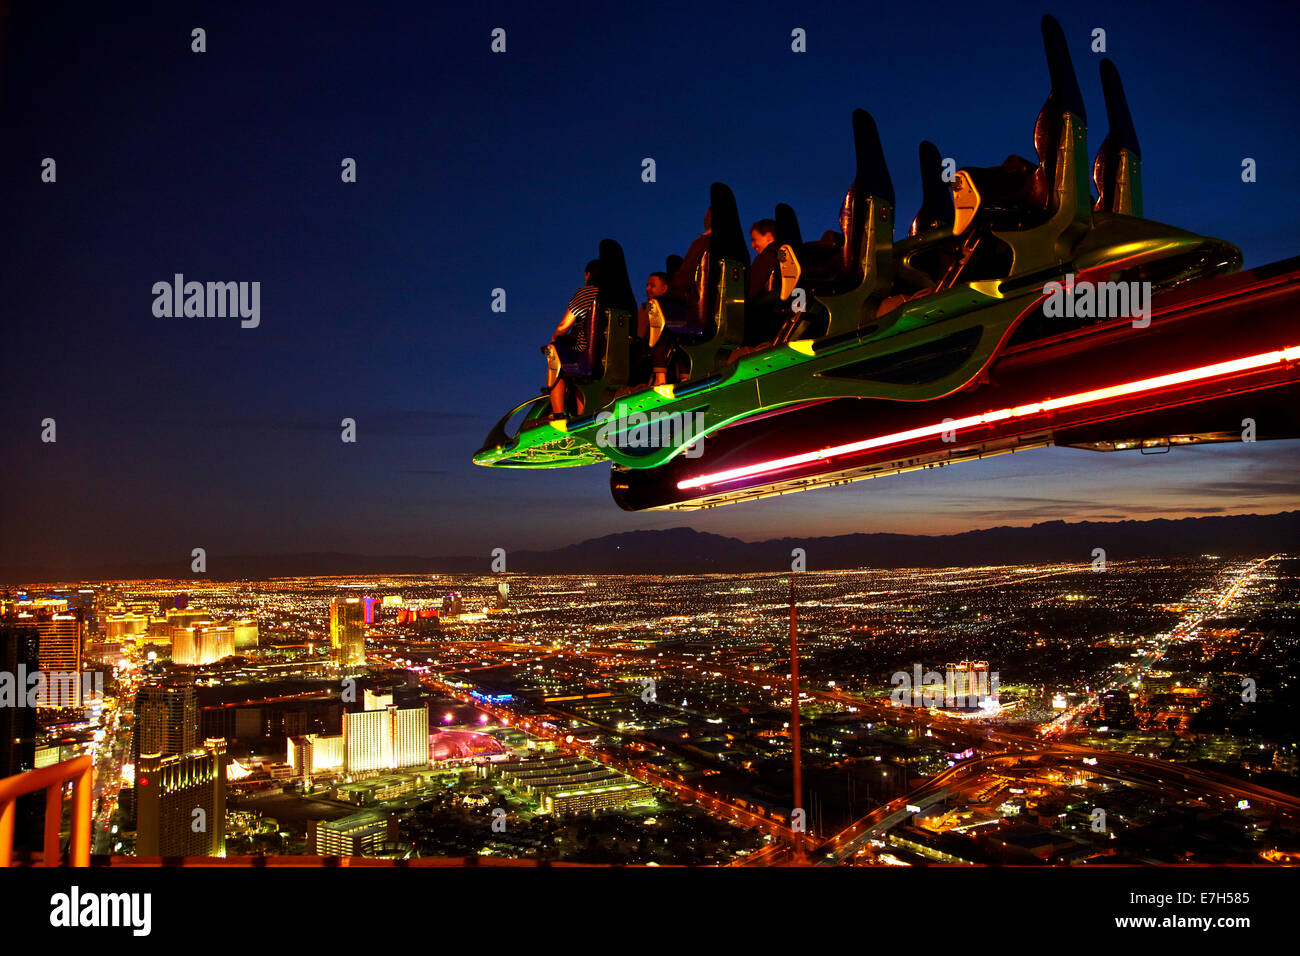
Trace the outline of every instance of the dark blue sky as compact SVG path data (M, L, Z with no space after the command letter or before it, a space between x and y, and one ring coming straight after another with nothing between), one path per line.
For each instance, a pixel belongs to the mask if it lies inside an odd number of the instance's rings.
M919 202L916 143L929 137L961 165L995 165L1011 152L1032 156L1031 126L1048 88L1035 5L561 4L397 4L325 14L315 5L160 4L150 12L18 2L5 29L0 188L11 231L0 269L4 322L0 564L170 557L202 545L212 553L329 550L439 554L554 545L610 531L684 524L749 538L862 530L937 532L1050 518L1140 517L1295 508L1300 452L1294 442L1177 451L1157 459L1054 450L695 515L623 514L610 500L603 466L541 475L476 468L468 459L494 420L543 382L539 352L603 235L624 244L635 285L696 236L711 180L732 185L747 223L790 201L808 235L831 228L852 168L849 112L860 105L876 116L906 224ZM1093 150L1106 130L1091 29L1101 27L1124 80L1143 148L1146 215L1240 244L1250 267L1299 252L1294 3L1104 3L1051 9L1064 25L1089 110ZM260 281L261 327L242 330L237 319L154 318L151 286L181 271L190 279ZM358 443L339 441L340 418L357 419ZM357 159L358 183L340 183L341 158ZM507 29L507 54L489 52L491 29ZM1258 160L1259 182L1241 183L1242 157ZM190 53L191 28L207 29L207 53ZM57 444L39 442L44 417L57 419ZM790 52L792 28L807 30L808 53ZM41 160L57 160L57 184L40 182ZM508 312L490 311L492 288L507 289ZM658 182L641 182L641 160L656 159Z

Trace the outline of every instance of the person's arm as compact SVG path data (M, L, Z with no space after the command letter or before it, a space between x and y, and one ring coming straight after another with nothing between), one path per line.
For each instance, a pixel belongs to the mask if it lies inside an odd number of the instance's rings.
M552 338L553 341L572 327L576 320L576 315L570 310L566 310L565 314L555 331Z

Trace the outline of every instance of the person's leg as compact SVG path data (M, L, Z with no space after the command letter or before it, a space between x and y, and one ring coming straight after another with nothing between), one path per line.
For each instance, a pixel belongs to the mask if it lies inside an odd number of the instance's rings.
M563 378L557 378L551 388L549 395L552 414L557 415L563 415L566 395L566 384Z
M667 384L667 372L671 358L672 348L672 341L670 336L660 336L652 351L652 377L651 384L657 386Z
M661 339L666 325L665 305L669 300L665 297L660 297L647 302L646 315L646 338L649 345L655 348Z
M561 359L554 343L551 343L541 349L546 358L547 366L547 389L553 389L558 379L561 369Z

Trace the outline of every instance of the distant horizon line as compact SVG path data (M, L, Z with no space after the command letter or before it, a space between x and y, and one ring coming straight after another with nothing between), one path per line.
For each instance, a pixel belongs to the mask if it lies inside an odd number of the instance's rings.
M492 565L495 553L427 555L412 553L367 553L343 550L306 550L239 554L218 552L206 557L218 567L187 575L181 570L187 563L176 558L121 561L53 562L42 564L0 566L0 586L70 582L139 581L215 581L345 577L372 575L464 574L515 573L537 576L542 574L723 573L764 573L767 569L750 565L755 555L730 552L710 556L704 551L679 557L648 551L644 567L571 567L509 569L510 554L534 561L546 555L564 555L605 541L672 534L699 536L753 550L777 543L836 541L847 547L852 539L894 539L900 548L909 541L912 547L939 540L997 534L1001 532L1028 534L1043 528L1127 527L1189 523L1207 525L1219 520L1276 519L1300 515L1300 508L1283 511L1120 519L1107 521L1052 519L1021 525L1000 524L982 528L938 534L877 531L849 531L800 537L785 535L748 540L684 525L616 531L571 542L544 550L524 547L507 553L503 567ZM1005 543L984 556L955 552L944 556L952 561L938 566L930 556L911 564L903 555L885 557L889 564L878 564L880 556L832 554L830 560L845 563L815 570L852 570L868 567L971 567L1070 563L1066 556L1008 554ZM1190 557L1220 551L1227 542L1163 541L1152 537L1155 553L1143 554L1117 552L1114 560L1123 561L1143 557ZM443 567L346 568L288 569L251 566L315 560L348 563L426 563ZM1041 552L1061 547L1060 541L1021 539L1019 548L1032 544ZM1274 540L1259 543L1258 553L1290 553ZM1229 554L1242 554L1241 541L1232 538ZM617 557L624 562L636 561L636 554L631 551ZM768 568L784 574L774 561ZM222 563L229 564L225 574L219 569ZM667 566L668 562L696 567Z

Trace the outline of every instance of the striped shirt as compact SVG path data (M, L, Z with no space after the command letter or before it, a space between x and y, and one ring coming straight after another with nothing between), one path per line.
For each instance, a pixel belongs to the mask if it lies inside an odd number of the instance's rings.
M593 311L596 305L599 290L594 286L584 286L577 291L571 299L568 305L568 311L575 316L575 321L567 333L573 335L573 347L579 352L587 350L588 344L588 329Z

